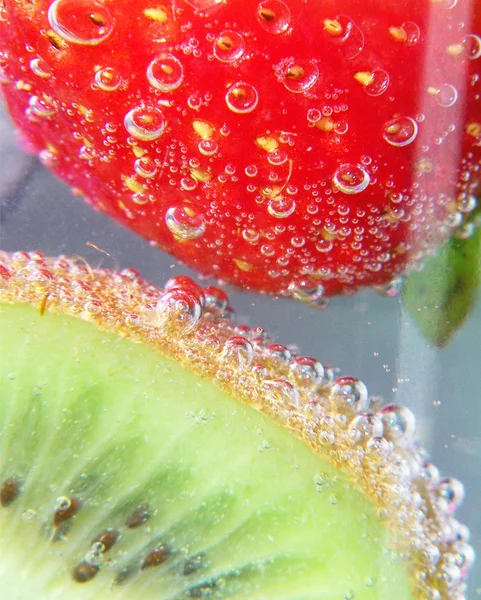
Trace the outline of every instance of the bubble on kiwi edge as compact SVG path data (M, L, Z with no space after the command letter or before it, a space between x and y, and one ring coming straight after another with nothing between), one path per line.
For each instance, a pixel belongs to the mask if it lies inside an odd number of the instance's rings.
M408 408L398 405L383 406L377 397L369 397L364 383L351 377L338 377L335 369L322 367L315 359L296 355L273 341L261 328L234 325L232 310L223 291L213 287L202 288L188 277L180 276L169 280L163 289L153 286L132 269L120 271L93 269L84 261L63 256L48 258L37 252L0 253L0 304L32 304L42 312L67 315L93 322L101 329L144 344L210 381L234 398L262 412L300 439L318 455L343 472L368 497L390 529L396 532L396 548L408 561L415 599L427 598L434 591L440 600L461 599L467 592L467 580L472 561L462 561L464 554L456 550L461 546L474 556L469 540L469 530L455 519L454 514L464 496L463 484L453 478L442 478L416 437L414 416ZM12 480L2 487L2 506L8 506L20 491L18 483ZM78 577L90 577L85 568Z

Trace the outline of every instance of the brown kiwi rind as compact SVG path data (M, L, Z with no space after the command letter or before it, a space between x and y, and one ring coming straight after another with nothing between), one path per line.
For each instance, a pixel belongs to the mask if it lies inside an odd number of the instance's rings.
M274 421L300 439L322 458L348 475L353 485L362 490L376 508L380 517L395 534L396 551L410 566L414 598L421 600L461 600L467 594L467 576L475 554L468 543L469 531L453 517L464 496L463 484L452 478L442 478L415 437L415 418L408 408L397 405L380 406L378 399L371 399L362 381L347 377L338 377L335 369L325 369L313 358L293 355L285 346L274 344L263 329L234 325L227 296L219 289L210 287L203 289L186 277L172 278L163 290L145 282L135 270L114 271L95 269L77 259L43 257L40 253L19 252L14 254L0 253L0 303L30 303L40 311L68 315L95 323L99 328L147 345L210 381L236 399L266 414ZM13 480L2 484L1 504L8 507L18 492L18 484Z

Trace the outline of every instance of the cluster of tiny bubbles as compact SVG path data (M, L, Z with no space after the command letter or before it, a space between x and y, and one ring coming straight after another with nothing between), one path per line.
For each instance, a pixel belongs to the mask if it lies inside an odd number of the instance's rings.
M276 35L286 32L290 25L291 21L291 13L286 3L280 0L265 0L257 5L257 19L259 23L266 32Z
M376 291L380 294L387 297L393 297L397 296L402 292L404 283L404 277L397 277L385 284L379 285L375 287Z
M436 94L436 99L439 105L443 107L449 107L453 106L456 102L458 98L458 91L453 85L449 84L443 84L439 89L439 90Z
M385 70L381 69L374 69L371 74L371 76L368 81L364 86L364 91L370 96L376 97L382 95L387 89L389 85L390 79L389 74Z
M49 117L54 114L56 109L54 104L52 100L46 96L40 97L36 95L32 95L29 100L29 107L33 113L37 116L42 117Z
M269 396L275 400L273 401L282 405L297 407L300 405L300 400L299 393L295 386L285 379L264 379L262 383L267 390L268 397L267 400L270 400Z
M474 60L481 58L481 36L474 34L468 34L463 40L463 44L466 53L469 59Z
M367 387L361 380L351 377L341 377L335 380L330 390L330 401L333 408L341 412L346 412L363 413L369 408L369 399Z
M303 93L310 89L317 81L319 77L319 70L316 64L311 61L303 60L290 62L285 68L284 73L283 83L286 89L294 93Z
M383 423L379 416L369 412L364 412L357 415L350 421L348 434L353 444L357 444L373 438L381 438L383 434Z
M245 43L242 35L235 31L231 30L222 31L215 40L213 46L213 52L215 57L222 62L231 63L239 60L244 53L245 49Z
M122 82L122 79L120 74L115 68L111 67L107 67L98 69L94 76L94 82L101 90L106 91L114 91L118 89Z
M152 86L164 92L169 92L175 90L181 85L184 76L182 64L176 57L169 53L165 53L153 59L148 66L147 71L147 79Z
M155 107L147 106L137 106L129 111L124 118L124 123L125 127L130 134L136 138L145 141L149 141L154 140L161 136L166 126L166 122L163 114L161 110Z
M416 426L416 420L413 412L403 405L389 404L380 409L378 414L382 420L384 428L384 437L398 446L405 446L411 443L414 437Z
M418 132L418 125L416 121L410 117L403 117L399 116L385 123L383 127L383 137L391 146L402 147L408 145L416 139Z
M289 370L289 374L294 383L301 387L313 389L324 384L325 378L325 371L323 366L319 361L314 358L305 356L301 356L294 359L290 365Z
M44 59L38 57L31 60L29 64L31 69L34 74L41 78L46 79L52 76L52 70L50 66Z
M235 336L227 339L223 346L221 355L224 360L233 363L234 366L249 366L252 362L254 354L254 350L251 342L244 337L239 336Z
M281 195L271 199L268 204L267 209L270 215L278 219L286 218L293 214L296 208L296 204L295 200L291 197L287 196L287 198Z
M167 209L165 216L165 222L168 228L176 237L187 240L188 239L194 239L202 236L205 231L206 225L203 214L197 213L189 205L184 205L180 206L174 206Z
M230 87L227 91L225 98L226 103L229 109L235 113L242 114L252 112L256 107L258 103L258 94L256 88L250 84L245 82L237 82Z
M362 31L349 17L340 15L335 20L327 19L324 22L324 31L330 40L337 45L344 58L351 60L361 53L364 47L364 35Z
M370 177L367 171L362 166L351 164L341 164L336 170L333 176L332 180L336 188L346 194L356 194L361 192L366 189L370 182Z
M77 44L84 45L96 45L102 42L111 34L114 24L114 19L106 6L95 0L55 0L50 6L48 12L48 20L54 32L66 41Z
M154 160L147 156L143 156L135 160L134 164L134 168L137 175L144 178L152 178L156 174L157 170L157 166Z
M198 142L198 148L199 152L205 156L214 156L217 152L219 147L217 142L213 139L204 139Z

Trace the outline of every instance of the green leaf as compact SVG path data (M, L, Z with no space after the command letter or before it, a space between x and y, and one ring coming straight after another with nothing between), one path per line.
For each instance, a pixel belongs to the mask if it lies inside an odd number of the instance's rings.
M404 286L403 298L404 306L427 340L437 347L444 347L464 323L476 304L481 277L481 228L478 223L480 214L478 208L469 220L474 228L473 233L464 239L454 235L437 255L428 259L423 270L409 275Z

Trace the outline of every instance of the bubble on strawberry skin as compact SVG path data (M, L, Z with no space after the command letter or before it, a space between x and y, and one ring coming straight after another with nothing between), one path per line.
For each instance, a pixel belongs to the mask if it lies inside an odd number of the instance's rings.
M114 19L108 9L102 4L94 0L55 0L50 6L48 12L48 20L54 32L68 42L83 45L97 45L106 39L112 32L114 25Z
M180 239L189 240L195 239L201 237L205 231L206 225L203 214L198 214L189 206L175 206L170 208L166 211L165 222L172 234Z
M317 81L319 77L319 71L317 65L310 61L295 61L288 64L283 74L283 83L286 89L294 93L303 93L310 89Z
M266 0L258 4L257 11L257 19L262 28L267 32L271 34L278 35L287 31L290 25L291 19L291 14L287 4L279 0Z
M219 61L229 63L234 62L241 58L245 50L245 43L243 37L237 32L230 30L222 31L213 43L213 51L214 55Z
M41 97L35 95L30 97L29 102L29 106L31 110L36 116L43 117L47 117L52 116L55 112L56 108L53 102L49 97L45 96Z
M366 189L370 182L370 177L367 171L358 165L347 164L343 164L336 170L332 179L334 186L342 192L350 195L360 193Z
M416 139L418 132L418 125L416 121L410 117L402 117L400 116L385 123L383 127L383 137L391 146L402 147L411 143Z
M234 113L243 114L252 112L256 107L258 103L258 93L255 87L248 83L244 82L238 82L231 86L228 90L225 97L226 103L229 109Z
M100 68L95 74L94 79L95 84L103 91L113 91L117 90L122 82L121 74L114 68L110 67Z
M147 79L152 86L164 92L169 92L175 90L182 84L184 76L182 63L176 57L169 53L154 58L150 63L147 69Z
M468 34L463 40L463 44L464 50L467 56L471 60L475 60L481 58L481 36L474 34Z
M130 110L124 117L124 123L125 127L130 134L136 138L145 141L149 141L154 140L161 136L166 126L166 122L163 114L157 107L139 106Z
M270 215L276 218L281 219L285 218L293 214L296 208L296 201L291 197L287 197L280 196L273 198L269 201L267 209Z
M46 79L52 76L52 70L50 66L44 59L38 57L31 60L29 64L31 69L34 74L41 78Z

